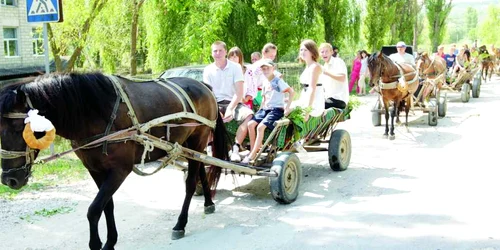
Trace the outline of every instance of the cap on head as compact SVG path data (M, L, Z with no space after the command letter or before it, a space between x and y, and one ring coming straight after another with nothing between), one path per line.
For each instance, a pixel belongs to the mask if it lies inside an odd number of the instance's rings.
M404 47L402 48L406 47L406 45L403 41L401 41L397 43L396 46L397 47Z
M264 66L275 67L276 63L269 59L263 59L260 65L260 67Z

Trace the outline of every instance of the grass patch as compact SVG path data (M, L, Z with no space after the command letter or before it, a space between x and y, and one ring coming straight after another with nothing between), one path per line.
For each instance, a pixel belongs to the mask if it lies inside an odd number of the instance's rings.
M41 210L35 211L34 214L35 215L43 217L49 217L53 216L57 214L66 214L73 211L74 209L70 207L62 206L62 207L54 209L45 209L45 208Z
M33 172L27 185L19 190L14 190L4 185L0 185L0 198L7 199L13 199L18 193L29 191L38 191L60 184L66 184L78 180L83 180L88 176L87 171L80 160L74 154L70 154L48 163L33 165ZM60 137L56 137L54 145L55 152L62 152L71 148L69 141ZM41 151L37 158L39 159L51 155L50 149L46 149Z
M39 217L43 217L48 218L58 214L67 214L73 211L74 211L74 207L63 206L58 208L52 209L48 209L44 208L40 210L35 211L33 214L29 214L24 216L20 216L19 218L31 224L35 221L39 219ZM77 203L74 203L73 206L77 206Z

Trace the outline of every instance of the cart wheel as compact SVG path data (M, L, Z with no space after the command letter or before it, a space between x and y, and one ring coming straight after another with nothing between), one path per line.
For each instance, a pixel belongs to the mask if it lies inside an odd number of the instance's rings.
M278 173L278 177L270 177L270 184L271 194L274 200L281 204L289 204L293 202L297 199L299 192L299 187L301 180L302 174L302 170L301 166L300 161L297 156L293 153L288 152L284 152L279 154L275 159L272 166L270 171Z
M380 110L381 108L381 104L378 100L374 107L374 110L372 112L372 122L373 126L380 126L381 124L381 114Z
M475 77L473 81L472 88L472 94L473 98L478 98L480 94L481 80L481 78Z
M204 194L203 189L201 182L202 181L197 181L194 196L202 196ZM186 181L188 175L188 171L186 169L184 172L184 181Z
M428 122L428 125L431 126L436 126L438 122L438 107L436 107L437 102L435 98L432 98L429 102Z
M333 171L343 171L347 169L349 165L351 156L351 139L349 133L345 130L340 129L333 131L330 137L329 145L328 149L329 165Z
M470 97L470 85L466 83L464 83L461 88L461 98L462 102L466 103L467 102L469 101Z
M446 116L447 108L447 96L445 92L444 96L440 95L439 94L438 105L438 113L439 117L444 117Z

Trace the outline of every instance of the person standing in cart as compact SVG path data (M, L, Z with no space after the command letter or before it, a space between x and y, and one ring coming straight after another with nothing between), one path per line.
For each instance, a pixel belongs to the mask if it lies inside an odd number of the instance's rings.
M248 124L248 130L251 148L251 152L243 159L242 163L248 163L256 158L256 156L261 147L266 127L270 130L274 130L274 122L282 118L282 117L290 112L290 106L294 93L293 89L282 79L274 74L276 65L271 59L264 59L261 63L262 72L266 79L263 84L263 101L260 109L256 112L254 117ZM285 93L289 94L285 105Z
M242 67L226 58L227 52L225 43L221 41L216 41L211 46L214 62L205 67L203 73L203 81L212 86L213 91L218 103L219 109L223 115L225 122L233 119L237 121L239 125L238 129L236 133L235 143L233 146L231 156L230 155L231 161L240 162L241 158L239 154L240 145L246 137L248 129L247 128L248 121L252 118L253 111L241 103L243 99L244 87Z
M415 69L416 65L414 56L408 53L406 53L406 44L403 42L401 41L396 44L397 53L394 53L389 56L389 57L393 62L398 63L406 63L412 65Z

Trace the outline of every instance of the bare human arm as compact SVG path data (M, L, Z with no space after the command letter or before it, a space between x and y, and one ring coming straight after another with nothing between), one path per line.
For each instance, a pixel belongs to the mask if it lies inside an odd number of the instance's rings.
M346 74L340 73L333 73L326 69L323 70L323 74L324 74L330 77L335 80L342 82L344 82L346 78Z
M312 108L312 106L314 102L315 97L317 88L317 84L319 79L320 74L322 73L322 69L320 65L316 63L312 66L311 82L310 80L309 87L311 88L311 92L309 97L308 106ZM308 120L309 116L309 114L307 114L305 118L306 122Z
M293 88L289 87L282 92L284 93L288 93L288 96L286 104L285 109L284 115L287 116L290 112L291 111L290 108L294 95L294 91Z
M227 118L233 115L234 110L243 97L244 87L244 83L243 81L239 81L235 83L235 94L233 97L226 110L226 113L224 114L224 118Z

